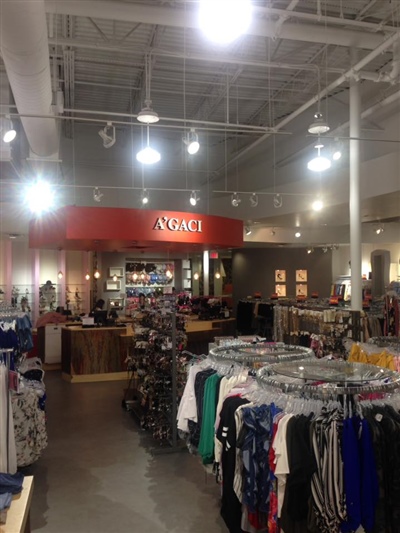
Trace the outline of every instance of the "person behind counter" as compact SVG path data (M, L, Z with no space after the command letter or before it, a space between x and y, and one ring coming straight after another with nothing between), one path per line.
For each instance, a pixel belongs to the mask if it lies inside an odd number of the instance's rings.
M105 304L105 301L102 299L98 299L100 300L97 300L90 314L90 316L93 316L94 312L98 311L102 311Z

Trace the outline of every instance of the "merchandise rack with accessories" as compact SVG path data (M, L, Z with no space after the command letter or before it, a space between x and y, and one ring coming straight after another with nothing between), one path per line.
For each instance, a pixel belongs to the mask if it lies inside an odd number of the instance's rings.
M186 344L186 337L184 329L185 322L182 316L178 315L173 311L164 310L158 311L144 311L140 320L140 327L133 338L133 342L128 359L128 371L130 375L129 385L124 397L123 406L137 417L143 429L152 431L153 438L163 443L169 442L171 448L164 448L165 452L179 449L178 435L175 422L179 400L185 380L185 368L180 359L180 355Z

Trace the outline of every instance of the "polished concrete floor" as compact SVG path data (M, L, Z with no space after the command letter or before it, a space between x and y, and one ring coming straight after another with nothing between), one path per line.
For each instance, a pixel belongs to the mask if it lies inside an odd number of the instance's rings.
M35 486L31 512L32 532L58 533L227 533L226 529L219 515L219 489L213 477L206 474L198 458L191 456L187 451L164 455L153 455L150 447L155 443L141 430L131 414L122 409L121 404L124 382L77 384L72 385L62 381L59 372L47 372L46 379L48 397L47 408L49 444L40 460L26 472L35 475Z

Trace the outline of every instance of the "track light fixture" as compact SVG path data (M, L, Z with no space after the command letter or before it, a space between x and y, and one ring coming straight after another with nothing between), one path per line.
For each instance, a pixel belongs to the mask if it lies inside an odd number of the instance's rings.
M312 254L314 251L314 249L315 248L311 247L307 249L307 254Z
M99 202L101 202L101 200L104 195L100 190L98 187L95 187L93 191L93 197L94 201Z
M233 207L238 207L241 202L241 200L237 192L234 192L231 197L231 203Z
M276 233L274 229L272 228L270 231L270 235L273 236L275 236Z
M281 208L283 204L283 199L281 194L277 193L276 195L275 193L273 200L273 204L275 208Z
M0 120L0 125L1 137L4 143L9 143L13 141L16 137L16 131L13 126L12 122L8 116L1 119Z
M258 204L258 197L255 193L252 193L251 197L250 195L250 203L251 207L256 208Z
M384 232L384 228L383 224L380 224L380 225L376 227L375 232L378 235L382 234Z
M141 197L141 201L143 205L147 205L149 202L149 195L146 189L143 189Z
M244 228L246 236L249 236L252 232L252 230L250 226L245 226Z
M99 130L98 134L101 138L103 141L103 147L107 149L112 147L115 144L116 140L116 130L114 126L113 127L112 122L107 122L107 124L104 128Z
M298 230L295 234L296 239L297 238L300 238L301 236L301 232L299 231Z
M318 111L314 114L314 118L315 120L308 128L308 132L312 134L319 135L326 133L330 130L330 128L328 124L324 121L322 113Z
M323 246L322 249L322 250L324 254L328 252L328 247L327 246Z
M187 148L187 152L191 155L195 154L199 151L200 147L200 143L199 142L197 133L196 133L194 128L191 128L189 132L184 136L183 141Z
M191 195L190 196L190 203L192 206L196 206L198 201L201 199L197 196L197 195L196 191L192 191Z

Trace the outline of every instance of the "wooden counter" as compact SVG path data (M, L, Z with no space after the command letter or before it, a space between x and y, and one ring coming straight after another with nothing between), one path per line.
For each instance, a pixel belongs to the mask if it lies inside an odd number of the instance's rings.
M30 509L33 490L33 476L25 476L21 493L13 496L10 508L7 512L7 518L5 524L0 525L0 533L30 533Z
M79 326L62 328L62 375L64 379L73 383L97 381L111 381L127 379L126 364L124 363L126 356L126 348L121 336L126 335L127 331L126 327L105 327L83 328Z
M188 341L187 349L191 352L199 355L208 353L208 347L209 343L214 342L215 337L224 336L235 336L236 330L236 318L229 318L227 319L220 319L205 321L196 319L187 321L186 330Z

